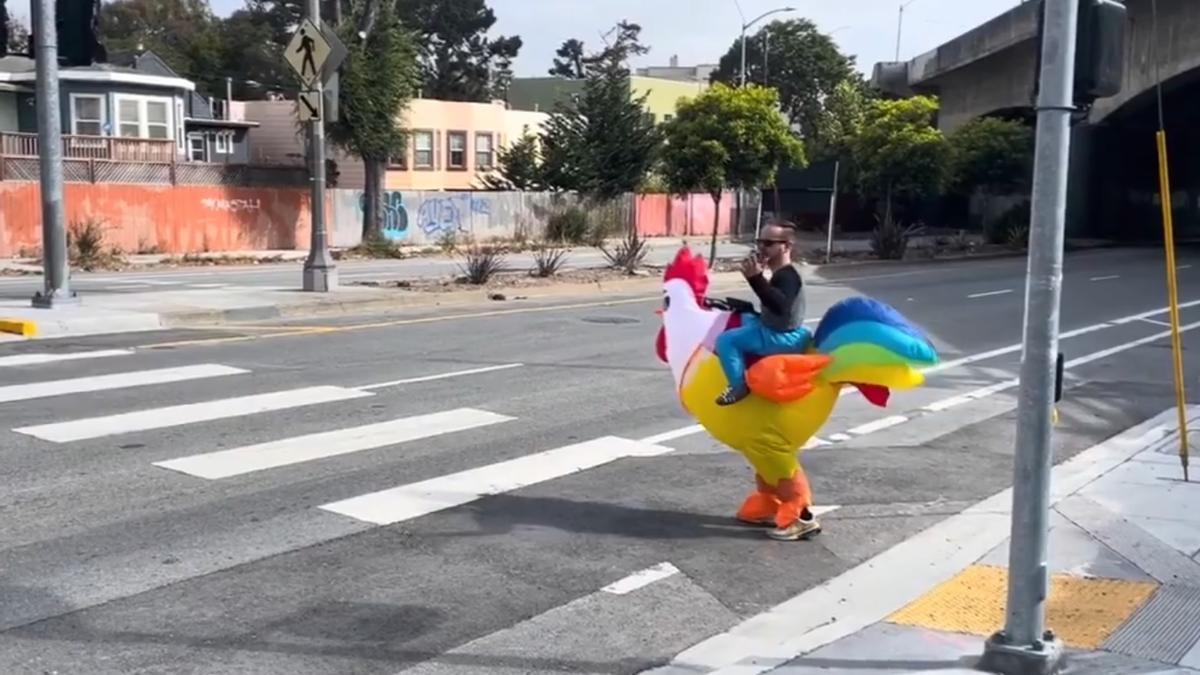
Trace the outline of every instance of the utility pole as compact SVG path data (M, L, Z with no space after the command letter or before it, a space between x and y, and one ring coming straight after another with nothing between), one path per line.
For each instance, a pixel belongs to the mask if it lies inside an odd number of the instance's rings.
M44 291L35 294L31 302L34 307L47 309L67 304L76 304L78 300L70 289L63 192L63 162L61 132L57 36L55 0L35 0L32 7L33 25L36 32L36 98L42 214L44 282Z
M303 290L310 292L330 292L338 286L337 270L328 249L325 216L325 190L326 176L323 81L319 76L310 84L319 112L309 122L309 132L311 191L311 217L310 252L303 269ZM314 26L321 27L320 12L320 0L307 0L307 17Z
M1031 230L1027 278L1023 357L1021 365L1008 582L1006 627L987 641L981 666L985 670L1007 674L1041 674L1058 672L1063 658L1063 645L1044 624L1049 583L1047 557L1051 470L1053 463L1051 441L1058 337L1071 121L1074 104L1074 73L1079 0L1045 0L1039 94L1037 102L1037 135L1031 211Z

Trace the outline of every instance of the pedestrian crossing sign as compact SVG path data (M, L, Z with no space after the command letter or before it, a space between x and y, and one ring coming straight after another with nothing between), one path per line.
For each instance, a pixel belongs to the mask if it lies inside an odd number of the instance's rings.
M285 58L305 85L311 87L319 81L324 70L325 64L333 50L332 45L318 26L307 18L301 21L286 48Z

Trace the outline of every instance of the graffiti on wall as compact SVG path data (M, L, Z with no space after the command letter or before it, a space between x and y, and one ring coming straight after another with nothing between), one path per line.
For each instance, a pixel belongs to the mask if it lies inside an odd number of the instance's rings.
M428 198L422 200L417 217L418 226L426 237L432 239L445 236L470 233L474 215L481 215L490 220L491 204L487 199L476 197L468 193L464 193L451 196Z
M381 213L383 237L391 241L401 241L407 238L409 219L407 209L404 203L403 193L399 191L385 191L383 195L382 214ZM359 200L359 216L361 217L366 205L366 194L362 193Z
M382 227L384 236L391 241L402 241L410 238L410 206L414 200L418 205L415 213L414 232L419 232L424 241L432 241L447 236L470 233L476 216L482 217L481 225L490 225L492 205L489 199L465 193L426 197L418 194L406 204L404 191L386 191L383 196ZM358 205L360 218L366 204L365 193L360 195Z
M255 211L261 209L261 203L258 198L234 199L203 198L200 202L207 208L217 210L234 212L249 211Z

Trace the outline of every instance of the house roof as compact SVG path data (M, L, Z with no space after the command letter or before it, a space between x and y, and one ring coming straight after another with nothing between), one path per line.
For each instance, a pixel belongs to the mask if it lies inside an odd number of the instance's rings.
M83 67L59 68L59 79L64 81L87 82L108 82L116 84L133 84L194 91L196 86L190 81L176 76L148 75L124 66L107 63L102 63ZM36 79L36 62L31 58L19 56L0 57L0 83L34 83Z

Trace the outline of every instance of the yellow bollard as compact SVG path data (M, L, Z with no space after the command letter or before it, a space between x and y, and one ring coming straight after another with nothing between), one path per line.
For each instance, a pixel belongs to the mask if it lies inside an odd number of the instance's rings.
M1164 242L1166 253L1167 277L1175 384L1180 438L1180 457L1185 482L1189 480L1189 456L1186 405L1186 395L1183 369L1177 282L1177 268L1174 249L1172 204L1171 200L1166 135L1166 131L1161 129L1156 133L1159 162L1160 198L1162 204L1164 235Z

